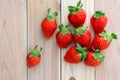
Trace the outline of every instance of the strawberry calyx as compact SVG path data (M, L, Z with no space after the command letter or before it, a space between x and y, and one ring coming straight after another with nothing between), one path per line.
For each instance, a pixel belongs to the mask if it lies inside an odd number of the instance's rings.
M73 14L77 13L81 8L83 5L81 2L81 0L79 0L76 6L68 6L69 10L70 13Z
M77 47L76 46L76 50L80 55L80 57L82 61L84 60L87 54L87 48L85 47L83 47L77 43L76 45Z
M46 18L49 20L56 20L56 16L59 14L56 12L55 12L51 14L50 11L52 9L49 8L47 12L47 14Z
M70 34L69 28L68 30L69 25L63 26L65 25L61 24L59 26L59 33L60 31L63 35L66 34Z
M95 53L93 56L93 57L101 62L103 62L104 58L104 57L101 53L101 51L97 49L95 50L93 49Z
M110 34L105 30L100 34L99 35L104 37L106 41L107 39L110 43L113 39L117 39L117 35L113 33L111 34Z
M29 49L31 53L30 56L30 58L35 57L41 56L41 54L40 54L42 50L42 48L39 49L41 50L37 50L38 45L36 45L33 50L31 49Z
M105 16L105 13L102 11L96 11L93 16L94 18L98 19L102 16Z
M85 34L87 27L80 26L71 32L74 34L81 35L81 34Z
M113 34L110 34L111 42L112 40L113 39L117 39L117 35L115 33L111 33Z

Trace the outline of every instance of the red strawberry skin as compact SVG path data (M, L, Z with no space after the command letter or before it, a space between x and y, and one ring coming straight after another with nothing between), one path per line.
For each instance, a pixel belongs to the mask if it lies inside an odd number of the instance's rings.
M79 43L80 45L88 48L90 46L91 40L91 35L90 31L86 30L85 33L86 34L77 35L76 33L73 37L73 39L75 43Z
M84 61L86 65L95 67L100 65L101 63L101 62L93 57L93 55L96 53L92 52L89 52L87 56Z
M74 14L69 14L68 17L69 22L76 28L81 25L83 25L86 19L86 14L85 10L83 10L82 8L79 10L80 11Z
M108 21L107 17L105 16L101 16L101 17L97 19L92 16L90 21L92 26L92 27L96 33L100 33L103 32L104 29Z
M94 37L92 44L91 42L90 51L93 47L95 49L103 50L109 47L110 43L109 41L104 39L104 37L97 35Z
M30 56L31 52L28 53L26 58L27 62L29 68L33 67L39 64L41 60L41 59L40 55L39 57L31 57L30 59Z
M50 38L52 36L55 31L57 27L57 24L55 20L49 20L46 18L42 21L41 26L44 36L47 38Z
M59 31L56 35L56 39L57 43L58 44L60 48L64 48L68 47L68 46L72 41L72 34L71 33L69 34L64 34L64 35L60 32Z
M64 55L64 60L69 63L72 63L77 64L81 62L80 55L81 54L77 53L76 48L76 46L72 46L67 52L65 56Z

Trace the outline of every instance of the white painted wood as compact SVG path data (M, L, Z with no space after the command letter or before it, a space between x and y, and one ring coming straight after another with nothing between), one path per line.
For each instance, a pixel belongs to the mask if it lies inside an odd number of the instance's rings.
M105 59L102 66L97 68L96 71L96 80L120 80L120 55L119 56L120 50L120 26L119 28L120 24L120 20L119 22L120 14L119 16L120 12L120 0L98 0L100 1L95 1L95 10L103 10L106 14L108 17L108 23L105 29L111 33L113 32L117 34L118 36L118 40L114 41L116 40L113 40L109 48L103 51L104 56L105 54Z
M37 66L33 68L29 69L28 70L28 80L58 80L59 78L60 71L59 69L60 63L59 59L60 55L60 51L56 43L55 37L56 31L54 34L50 39L46 39L43 35L42 30L41 32L41 27L40 25L42 20L45 18L47 11L48 7L49 9L50 7L52 12L57 11L58 11L59 14L60 10L60 6L59 1L51 0L28 0L28 47L34 48L33 47L36 45L40 45L38 46L43 48L41 59L41 63ZM59 15L58 18L57 16L57 21L59 24L60 19Z
M94 0L86 0L86 6L85 4L86 8L87 16L85 25L89 27L88 28L90 31L92 35L92 39L94 36L94 32L90 24L90 19L94 12ZM87 73L86 71L86 80L95 80L95 69L96 68L92 67L87 66L86 69Z
M62 61L63 59L62 64L62 80L68 80L72 77L76 78L74 79L77 80L95 80L95 68L86 67L83 62L79 64L71 64L64 62L63 58L66 52L70 47L66 49L62 49ZM93 36L94 36L94 34L91 28L90 27L89 21L90 17L94 11L94 0L86 0L81 1L83 2L83 7L86 11L87 15L87 20L86 18L85 26L88 26L90 31L91 31ZM60 0L62 1L61 5L62 4L61 8L62 6L62 14L61 19L62 17L62 23L64 24L68 24L68 20L67 17L69 12L68 11L68 6L71 5L77 5L75 4L79 1L77 0L66 0L68 1L64 0ZM71 46L73 45L75 44L71 44Z
M27 52L27 36L26 15L26 1L24 0L0 0L0 80L26 80L27 78L27 72L26 61L25 57Z
M40 26L40 24L42 20L46 14L47 9L50 7L52 8L52 12L57 10L59 13L58 19L57 20L59 24L60 22L60 14L61 16L61 23L65 24L69 23L68 22L67 18L68 12L67 6L76 4L78 0L27 0L27 8L26 5L26 0L0 0L0 80L60 80L60 64L61 66L61 80L68 80L72 77L73 77L77 80L120 80L120 75L119 77L120 71L119 67L120 65L119 53L120 51L120 40L119 38L116 42L114 39L109 48L103 51L102 51L106 58L101 66L96 68L87 67L82 63L75 65L70 64L66 63L63 61L63 57L69 48L65 49L61 49L61 56L60 54L60 50L57 45L56 43L55 36L56 31L52 37L48 40L43 36ZM108 16L109 20L107 27L106 26L107 31L111 32L115 32L120 38L120 33L119 28L120 24L119 20L120 16L120 10L119 12L120 4L120 0L82 0L84 5L83 6L87 13L87 18L85 24L92 33L92 36L94 36L93 30L90 26L90 24L89 20L93 13L94 13L94 9L97 10L101 10L105 11L107 16ZM43 48L42 54L42 58L41 63L37 66L28 70L28 72L27 73L26 58L27 48L32 48L36 45L38 45ZM61 15L60 12L60 3L61 5ZM73 42L70 46L74 45ZM60 60L60 55L61 57L61 63ZM95 1L95 7L94 5L94 1ZM28 11L28 13L25 12ZM28 15L28 20L27 18Z

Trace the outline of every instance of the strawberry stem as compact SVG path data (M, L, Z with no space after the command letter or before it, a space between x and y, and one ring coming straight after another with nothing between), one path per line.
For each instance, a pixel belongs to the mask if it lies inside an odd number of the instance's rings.
M56 16L59 14L56 12L55 12L51 14L50 11L51 10L50 7L47 11L47 16L45 17L49 20L56 20Z

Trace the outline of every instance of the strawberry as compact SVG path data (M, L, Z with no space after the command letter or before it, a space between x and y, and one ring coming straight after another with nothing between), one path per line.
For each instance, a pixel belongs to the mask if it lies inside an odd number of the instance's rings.
M90 51L92 48L96 49L103 50L109 47L109 46L113 39L117 39L117 35L113 33L111 34L110 34L106 31L104 30L102 33L98 34L97 33L93 40L90 47Z
M67 52L64 57L64 61L66 61L66 62L75 64L79 63L83 60L85 59L87 52L86 50L88 49L84 47L85 48L81 47L78 43L77 46L72 46Z
M90 22L91 22L92 27L96 33L100 33L103 32L104 29L108 21L107 17L106 17L104 12L100 11L96 11L91 18Z
M88 48L90 45L91 39L91 35L90 31L88 31L86 27L77 27L79 28L75 28L77 29L73 31L73 39L75 43L78 43L82 46L84 46Z
M74 6L68 6L69 10L70 14L69 12L68 18L69 22L76 28L79 26L83 25L86 19L86 13L84 9L82 9L82 7L81 0L76 4L78 5Z
M46 18L42 21L41 26L43 33L46 38L50 38L55 31L57 27L56 18L57 14L58 16L57 12L54 12L52 15L50 12L50 7L47 12L47 14Z
M27 63L29 68L33 67L39 64L41 59L41 54L40 54L42 50L42 48L39 50L37 50L37 47L39 46L35 46L33 51L31 48L30 51L27 55L26 57Z
M67 27L69 26L67 25L65 26L63 24L59 25L59 27L60 30L61 31L57 32L56 36L56 40L58 45L60 48L64 48L68 47L68 46L72 41L72 35L70 31L69 31Z
M84 61L84 62L86 65L95 67L100 65L103 61L104 60L104 56L101 54L100 50L94 50L93 52L89 52L87 55L87 56Z

